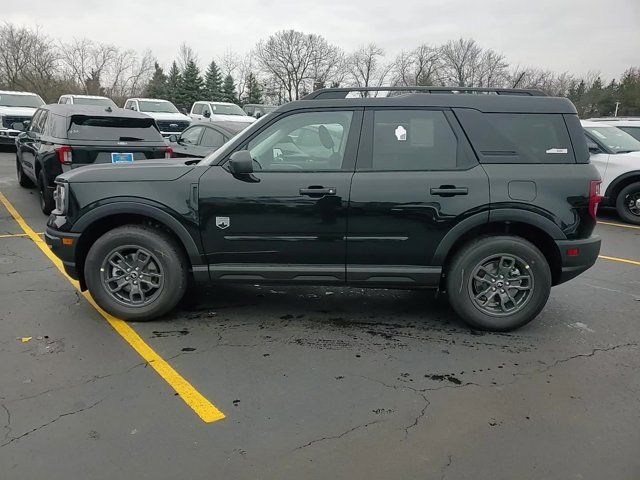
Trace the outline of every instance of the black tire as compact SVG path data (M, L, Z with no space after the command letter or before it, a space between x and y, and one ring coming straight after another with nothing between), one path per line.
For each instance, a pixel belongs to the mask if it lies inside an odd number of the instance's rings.
M98 305L111 314L124 320L149 321L166 313L175 307L185 294L188 282L188 269L187 260L180 246L167 233L151 227L138 225L126 225L109 231L95 241L87 255L84 268L85 279L89 291ZM154 273L148 274L140 270L136 277L140 286L133 286L136 280L121 276L126 275L123 265L135 267L143 264L138 253L127 255L126 251L146 252L151 255L146 265L154 266ZM126 262L118 262L118 266L108 262L114 255L114 251L120 252ZM146 303L139 302L135 305L132 296L137 294L141 298L147 295ZM156 275L158 286L150 287L151 275ZM150 290L142 295L143 281ZM119 290L114 293L109 293L109 286ZM118 277L117 282L107 280ZM128 296L130 302L122 298Z
M636 182L628 185L619 192L616 201L616 210L623 221L633 224L640 225L640 182Z
M47 186L46 179L43 171L42 170L38 176L38 186L39 198L40 206L42 211L45 215L49 215L55 207L55 202L53 196L53 192Z
M18 182L21 187L28 188L33 187L33 183L25 174L19 158L16 153L16 164L17 176Z
M483 236L465 245L455 255L446 274L446 285L449 302L458 315L469 325L475 329L494 331L509 331L525 325L538 315L545 305L549 297L552 281L550 269L546 258L534 245L520 237L508 236ZM508 268L508 273L498 269L489 273L495 264L496 257L499 265ZM513 310L509 313L508 305L513 305ZM509 259L513 260L513 266L509 267ZM505 273L504 278L499 276L500 271Z

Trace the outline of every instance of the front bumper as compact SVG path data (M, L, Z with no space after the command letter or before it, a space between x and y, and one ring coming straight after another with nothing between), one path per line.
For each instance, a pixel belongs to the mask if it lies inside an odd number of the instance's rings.
M601 243L601 238L597 236L593 236L586 239L578 240L556 240L556 244L559 250L561 257L561 273L559 279L555 284L560 284L572 279L584 272L594 265L597 260L600 251ZM574 255L568 255L571 250ZM576 248L578 253L576 255Z
M17 137L21 132L19 130L7 129L0 129L0 144L5 145L15 145L15 141Z
M76 249L80 235L79 233L63 232L47 226L45 233L45 242L56 256L61 260L67 274L73 279L78 280L79 276L76 264Z

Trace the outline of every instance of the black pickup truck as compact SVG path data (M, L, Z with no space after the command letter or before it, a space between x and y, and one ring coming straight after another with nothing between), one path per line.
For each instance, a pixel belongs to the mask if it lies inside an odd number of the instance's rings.
M574 106L567 99L547 97L537 91L459 88L383 88L392 94L383 98L349 98L353 89L322 89L299 101L290 103L261 119L202 161L137 162L130 165L101 165L67 172L57 178L56 207L48 221L46 240L68 270L105 310L124 319L149 320L172 310L187 289L189 276L198 281L217 283L344 285L391 288L436 289L445 292L458 315L474 328L505 331L519 327L536 317L547 301L551 287L571 279L595 264L601 241L592 235L599 196L600 175L589 162L589 154Z

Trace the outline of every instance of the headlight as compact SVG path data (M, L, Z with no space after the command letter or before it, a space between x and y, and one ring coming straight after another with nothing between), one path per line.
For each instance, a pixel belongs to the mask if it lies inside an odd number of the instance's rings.
M68 198L67 191L68 187L68 183L56 183L56 189L54 193L55 205L56 214L60 215L64 215L66 213Z

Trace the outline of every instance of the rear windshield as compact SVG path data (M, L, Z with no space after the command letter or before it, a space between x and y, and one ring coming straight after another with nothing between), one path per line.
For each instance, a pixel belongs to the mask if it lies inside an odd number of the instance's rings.
M157 101L139 100L138 102L139 110L142 112L169 113L180 113L177 109L171 102L165 101Z
M5 94L0 94L0 106L17 107L27 107L36 108L44 105L44 101L40 97L36 95L27 95Z
M152 118L136 118L106 117L77 115L72 116L68 132L69 139L86 140L115 141L157 141L162 142L162 138Z
M605 126L601 127L585 127L585 129L590 135L615 153L625 153L633 151L640 151L640 142L629 134L616 127L610 126Z
M108 106L112 107L116 107L115 103L111 100L107 98L94 98L74 97L74 105L83 105L102 106L106 107Z

